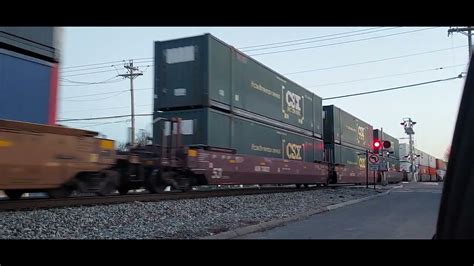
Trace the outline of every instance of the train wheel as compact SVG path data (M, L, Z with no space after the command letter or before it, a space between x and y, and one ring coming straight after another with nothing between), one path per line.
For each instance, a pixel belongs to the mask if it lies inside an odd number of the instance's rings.
M155 170L147 177L146 184L146 189L151 193L160 193L164 192L164 191L168 185L164 184L161 179L159 171Z
M15 200L21 198L21 197L23 194L23 192L19 190L5 190L4 192L10 199Z
M69 187L63 186L61 187L56 189L52 189L47 192L50 197L53 198L57 199L62 198L68 197L72 192L73 190Z
M112 170L105 170L100 173L102 178L104 179L101 187L97 193L98 195L102 196L106 196L110 195L117 190L117 188L119 176L117 172Z
M120 187L119 189L118 187L119 194L122 195L126 195L129 191L130 189L127 187Z
M185 177L181 178L180 183L182 193L183 192L187 192L192 190L192 187L190 181Z

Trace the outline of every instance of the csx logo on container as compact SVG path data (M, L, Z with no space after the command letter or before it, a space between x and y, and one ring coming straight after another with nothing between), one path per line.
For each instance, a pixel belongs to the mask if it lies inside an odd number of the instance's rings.
M366 141L365 140L365 128L363 127L358 126L358 142L359 144L362 143L365 145Z
M366 167L366 159L362 157L360 157L358 163L360 168L365 169Z
M303 145L296 144L292 143L288 143L286 147L286 154L289 159L296 160L302 160L301 149L302 151Z
M301 115L301 109L302 111L301 104L302 97L290 91L287 91L285 95L286 102L288 106L288 111L297 115Z

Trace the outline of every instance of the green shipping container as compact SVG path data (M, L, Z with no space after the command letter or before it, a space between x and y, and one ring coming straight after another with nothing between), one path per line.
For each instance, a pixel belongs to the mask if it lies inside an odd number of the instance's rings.
M325 151L327 157L331 163L340 164L348 166L354 166L361 169L365 169L366 162L365 153L364 155L365 150L357 149L352 148L336 144L325 144Z
M358 149L372 149L373 135L373 127L369 124L359 119L339 108L333 105L323 106L324 114L324 142L328 144L338 144Z
M318 161L323 161L324 147L321 139L306 136L233 115L210 108L200 108L198 109L171 111L165 111L160 113L156 113L154 119L160 117L169 118L178 117L182 119L181 125L182 141L183 145L195 145L199 144L217 147L230 148L236 149L237 153L268 157L298 160L309 162ZM161 144L163 137L162 132L165 132L165 136L169 136L169 125L157 122L154 126L154 144Z
M235 109L245 113L246 117L264 117L270 119L265 123L272 123L272 120L305 130L304 134L322 137L322 99L300 86L209 34L199 36L160 42L155 42L155 110L172 110L207 107L219 108L234 113Z
M384 132L383 135L383 139L381 136L381 131L378 129L374 129L373 134L374 139L377 139L383 141L387 140L388 141L391 143L391 147L387 150L390 152L394 152L387 157L391 158L399 160L399 140L396 138Z

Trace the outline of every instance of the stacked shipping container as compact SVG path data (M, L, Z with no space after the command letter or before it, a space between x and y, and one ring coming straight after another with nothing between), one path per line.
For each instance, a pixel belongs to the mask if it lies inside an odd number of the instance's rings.
M333 105L323 107L324 113L324 140L326 156L329 162L337 165L334 169L336 176L332 176L340 183L362 183L366 182L366 159L363 153L371 148L373 137L373 127L369 124L357 118Z
M209 34L161 42L155 42L155 86L154 119L178 117L182 119L181 129L183 145L203 145L235 149L238 153L266 157L313 162L323 161L335 164L336 181L340 183L364 183L366 179L366 164L364 152L372 149L373 136L380 134L371 125L332 105L323 107L321 98ZM400 159L398 139L384 133L384 139L391 141L393 153L388 158L390 172L386 174L389 179L400 179ZM159 144L170 135L169 129L162 130L161 123L155 123L153 130L154 143Z
M49 27L0 27L0 96L0 119L5 119L47 124L55 124L56 118L57 95L58 85L59 41L61 36L59 28Z
M159 117L182 117L183 145L200 144L235 149L238 153L311 162L323 160L324 151L322 137L323 124L322 115L322 99L300 86L249 57L243 54L209 34L205 35L155 43L155 119ZM163 139L161 128L157 122L154 127L154 143L160 143Z

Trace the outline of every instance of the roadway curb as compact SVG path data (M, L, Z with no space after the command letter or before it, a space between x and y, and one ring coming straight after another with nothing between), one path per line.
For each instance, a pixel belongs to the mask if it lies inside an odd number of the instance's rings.
M344 207L350 205L365 201L386 195L396 188L401 187L399 186L391 188L387 191L374 195L362 198L336 204L331 205L307 212L294 216L282 219L274 220L253 225L238 228L228 231L209 236L203 237L199 239L231 239L248 234L267 230L273 228L285 225L287 223L303 219L316 214Z

